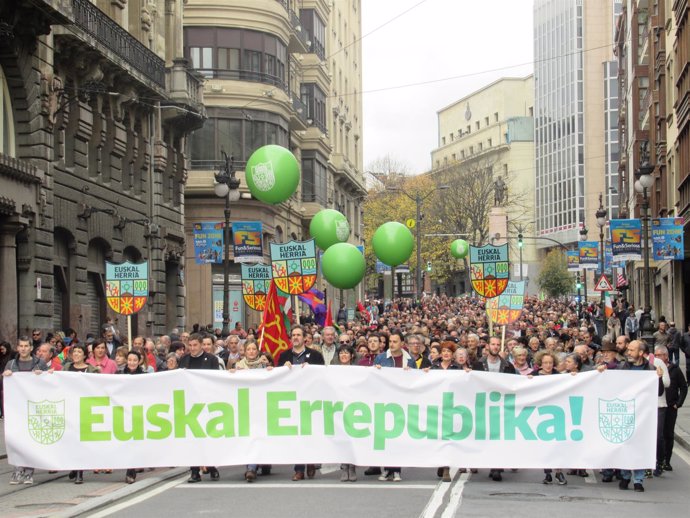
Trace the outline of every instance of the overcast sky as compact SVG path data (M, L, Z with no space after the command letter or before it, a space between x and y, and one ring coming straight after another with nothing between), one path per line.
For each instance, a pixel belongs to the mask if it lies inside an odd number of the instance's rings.
M437 114L438 110L501 77L522 77L532 72L532 0L362 0L363 36L417 4L415 8L362 39L363 55L364 165L387 155L408 164L413 175L428 170L431 164L430 153L437 145ZM390 87L451 77L467 76L431 84L395 89ZM384 91L366 93L380 88Z

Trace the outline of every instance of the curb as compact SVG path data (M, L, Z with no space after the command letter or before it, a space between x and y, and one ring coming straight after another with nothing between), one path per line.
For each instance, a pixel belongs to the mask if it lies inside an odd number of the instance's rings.
M54 518L69 518L82 515L105 507L110 504L127 498L151 488L161 483L184 474L188 472L190 468L184 467L170 469L158 476L147 478L133 484L128 485L110 493L82 503L76 506L53 515Z

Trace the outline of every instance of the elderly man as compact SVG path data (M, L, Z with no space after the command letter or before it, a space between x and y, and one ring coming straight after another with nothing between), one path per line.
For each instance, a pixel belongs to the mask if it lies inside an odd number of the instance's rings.
M331 326L326 326L322 332L322 342L320 351L324 359L325 365L331 365L335 359L337 364L337 356L336 352L337 348L336 343L336 335L335 328Z
M427 357L422 354L423 345L422 343L423 337L416 334L411 334L406 337L407 348L418 369L431 368L431 362Z
M59 359L55 355L55 347L49 343L45 342L39 346L36 353L36 357L44 361L48 368L57 371L62 371L62 365Z
M665 363L669 372L670 384L665 391L665 396L667 405L663 428L663 439L664 455L660 466L663 471L672 471L673 469L670 463L672 455L674 443L674 432L678 411L683 404L687 395L688 389L686 381L680 368L677 364L670 361L669 354L663 347L657 346L655 349L655 357Z

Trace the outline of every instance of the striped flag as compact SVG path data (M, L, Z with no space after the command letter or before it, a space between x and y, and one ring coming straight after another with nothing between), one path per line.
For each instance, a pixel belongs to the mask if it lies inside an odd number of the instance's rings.
M623 272L619 272L617 276L616 287L616 288L620 288L627 287L628 286L628 282Z

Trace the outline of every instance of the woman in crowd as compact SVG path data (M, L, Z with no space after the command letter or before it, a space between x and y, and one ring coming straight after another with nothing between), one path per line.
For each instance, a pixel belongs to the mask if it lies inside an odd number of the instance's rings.
M142 354L136 350L127 351L126 363L123 370L117 373L122 374L134 375L143 374L147 372L142 365ZM136 469L130 467L126 472L125 480L127 484L131 484L135 482L136 478Z
M76 344L70 348L70 357L63 366L63 372L97 373L100 372L98 368L88 363L87 362L88 350L86 346L81 344ZM75 484L83 484L83 470L72 470L68 475L69 480L74 480Z
M431 370L462 370L462 366L458 365L454 358L454 354L456 350L456 344L451 341L443 341L440 345L440 356L432 362ZM444 482L450 482L451 480L449 469L449 466L445 466L438 468L437 475L441 476Z
M513 366L515 367L516 373L526 376L532 374L533 369L529 363L528 358L528 351L524 347L520 346L514 347L512 352L513 360Z
M535 357L535 369L534 376L546 376L560 373L558 370L559 362L557 354L548 350L542 350ZM567 481L561 469L555 469L555 477L558 484L563 485L567 484ZM545 479L544 477L543 484L553 484L552 469L544 469Z
M115 361L109 358L107 354L107 349L105 340L101 338L97 338L92 345L93 356L87 359L87 363L97 368L99 373L108 374L112 374L116 373L118 366Z
M429 359L432 363L433 365L433 362L440 358L441 354L441 347L440 343L434 342L433 342L429 349Z
M167 370L176 370L179 366L178 358L176 354L173 352L169 353L166 358L166 362Z
M469 354L466 348L462 347L458 347L455 352L454 357L456 362L460 367L466 371L476 370L480 371L484 371L483 365L481 361L477 361L470 363Z
M350 345L343 344L339 346L337 353L340 365L346 365L350 366L355 364L356 356L355 349ZM341 482L357 482L356 466L353 464L341 464Z
M126 365L127 361L127 356L129 351L126 346L121 346L116 349L115 354L114 360L117 366L116 373L121 373L124 369Z
M581 371L582 367L582 360L580 356L576 353L569 353L565 358L563 362L563 373L568 374L575 375ZM570 469L567 474L570 475L578 475L582 477L586 477L589 475L585 469Z
M235 370L256 369L261 369L265 368L269 370L273 368L273 364L266 355L260 353L258 345L254 340L246 340L244 351L244 356L231 367L227 370L234 373ZM250 464L246 466L245 479L249 484L256 480L257 476L258 464ZM266 474L270 473L271 465L261 466L262 474Z

